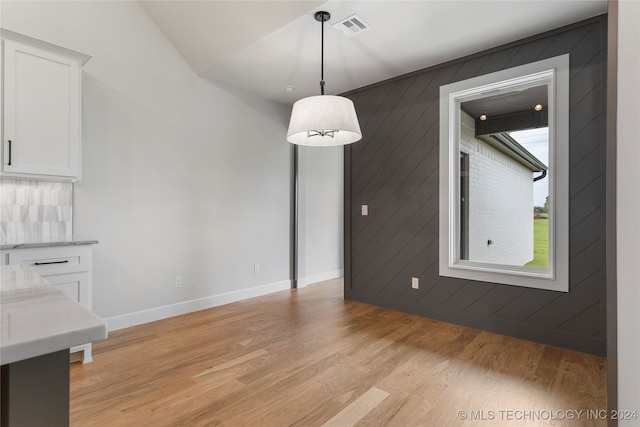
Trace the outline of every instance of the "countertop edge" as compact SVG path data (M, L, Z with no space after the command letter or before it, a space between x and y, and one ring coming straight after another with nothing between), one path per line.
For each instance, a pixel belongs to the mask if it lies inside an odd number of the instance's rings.
M75 241L70 241L50 242L28 243L20 243L0 244L0 250L24 249L35 248L55 247L62 246L69 246L86 245L99 244L98 240L79 240Z
M21 343L5 346L0 349L0 360L2 365L9 364L29 359L62 350L67 350L75 346L106 339L108 335L106 323L102 320L102 324L96 324L80 329L63 334L40 338L27 343Z
M106 322L94 313L70 298L35 272L20 264L0 267L0 342L0 365L4 365L103 339L109 334Z

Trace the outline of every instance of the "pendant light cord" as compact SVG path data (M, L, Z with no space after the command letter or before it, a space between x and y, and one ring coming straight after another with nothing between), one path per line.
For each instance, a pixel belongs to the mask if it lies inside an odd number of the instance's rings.
M324 25L325 19L323 15L321 22L321 79L320 83L321 91L321 95L324 95L324 88L325 84L323 71L324 69Z

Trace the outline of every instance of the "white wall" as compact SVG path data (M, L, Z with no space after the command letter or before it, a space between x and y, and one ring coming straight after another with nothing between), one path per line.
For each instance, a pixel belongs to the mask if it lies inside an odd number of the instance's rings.
M94 311L110 320L111 329L176 313L289 287L290 185L291 150L285 138L289 108L204 80L194 73L137 2L2 2L1 26L7 29L92 55L84 70L83 118L83 180L75 185L74 237L100 240L94 251ZM177 290L173 284L177 275L183 276L184 287ZM260 273L254 274L254 264L260 264Z
M343 200L344 196L343 177L343 147L312 147L300 146L298 153L299 217L299 233L298 286L303 287L311 283L341 277L343 273Z
M638 167L640 163L640 134L637 126L640 121L640 7L639 0L621 0L618 4L618 84L617 164L617 269L618 387L618 410L636 410L638 419L619 422L620 426L640 426L640 245L640 173Z

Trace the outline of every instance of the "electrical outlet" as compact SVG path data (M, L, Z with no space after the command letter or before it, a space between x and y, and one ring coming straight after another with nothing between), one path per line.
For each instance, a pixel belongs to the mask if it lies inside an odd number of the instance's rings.
M361 208L361 212L362 216L368 216L368 205L362 205Z
M415 277L412 277L411 282L412 288L415 289L419 289L419 278Z
M254 264L254 274L256 274L260 273L261 270L260 265L261 264Z
M182 277L180 276L176 276L175 281L175 287L177 288L181 288L183 283L182 281Z

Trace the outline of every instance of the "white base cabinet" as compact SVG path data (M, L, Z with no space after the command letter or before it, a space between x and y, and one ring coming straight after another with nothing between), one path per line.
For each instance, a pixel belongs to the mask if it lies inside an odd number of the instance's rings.
M36 248L2 250L2 260L4 265L22 264L37 273L51 284L88 310L92 311L92 285L91 281L92 257L92 245L85 245L60 246ZM77 347L71 348L71 361L81 360L84 364L92 361L92 351L91 342Z

